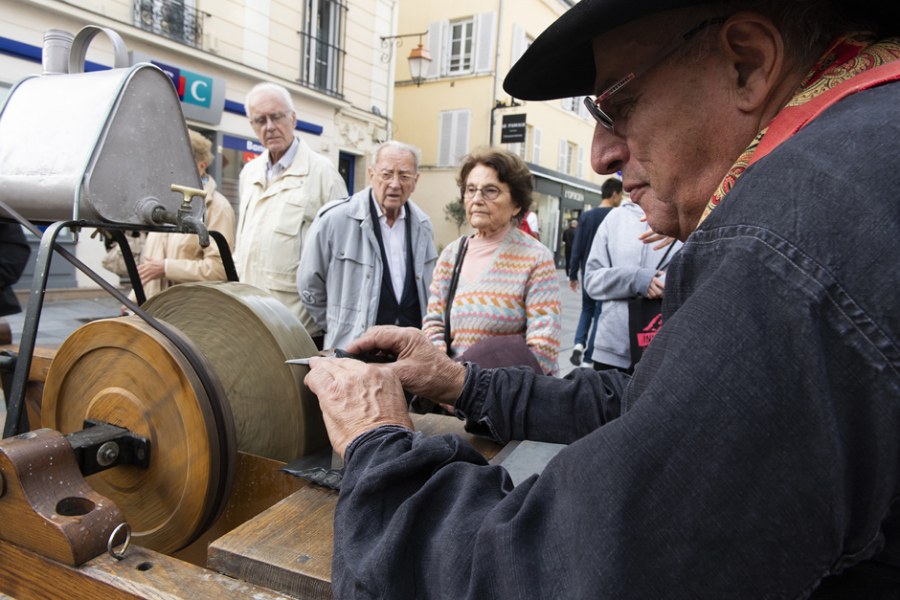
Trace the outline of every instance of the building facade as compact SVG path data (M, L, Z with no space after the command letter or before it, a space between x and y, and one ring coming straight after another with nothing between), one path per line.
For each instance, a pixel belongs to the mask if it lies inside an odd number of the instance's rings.
M54 0L0 0L0 99L4 98L11 86L24 77L41 73L41 50L44 31L57 28L75 33L88 23L110 28L122 35L128 49L130 63L153 62L170 75L181 99L187 125L212 139L216 162L208 170L238 213L237 182L242 165L262 151L245 114L245 95L257 82L269 81L285 86L292 95L298 119L295 133L336 165L352 191L364 188L370 148L388 138L394 95L394 63L382 60L381 38L395 34L399 8L396 0L82 0L78 4ZM75 246L76 255L112 282L119 279L99 266L105 251L101 242L83 235ZM99 35L87 51L87 70L108 68L112 63L112 45ZM94 287L93 281L67 267L53 276L52 287ZM30 287L31 277L25 275L17 287ZM54 271L58 269L64 261L54 260ZM47 152L65 151L48 147Z
M589 159L594 123L580 98L528 103L509 98L501 89L506 73L537 36L573 4L575 0L460 0L451 3L439 0L401 0L397 34L421 34L421 42L413 35L395 50L396 85L392 134L396 139L422 148L423 164L414 199L434 220L436 243L441 247L459 236L456 226L444 217L446 204L458 201L460 196L455 179L461 159L474 148L493 145L506 147L522 156L534 175L535 193L533 210L538 213L541 241L556 253L558 265L562 265L561 231L564 223L600 203L600 185L606 178L591 171ZM414 47L422 42L432 58L423 81L412 81L407 59L410 46ZM517 133L516 141L504 143L510 133Z

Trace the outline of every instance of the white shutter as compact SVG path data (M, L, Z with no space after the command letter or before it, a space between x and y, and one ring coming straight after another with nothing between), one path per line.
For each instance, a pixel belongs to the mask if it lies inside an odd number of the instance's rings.
M566 172L567 152L568 147L567 144L567 140L563 138L559 138L559 147L558 166L557 171L564 173Z
M587 107L585 106L584 99L586 97L580 97L576 99L578 111L579 116L586 119L590 118Z
M440 58L440 73L442 77L448 75L451 49L450 30L449 21L441 21L441 44L440 46L442 50Z
M494 48L495 22L495 12L488 12L477 15L476 22L476 29L475 33L476 37L475 49L474 70L477 73L490 72L492 69Z
M442 58L443 54L442 49L442 22L433 22L428 24L427 48L432 60L429 64L427 75L428 78L437 78L440 74L440 68L442 64Z
M584 149L584 146L578 145L577 164L577 176L579 179L583 178Z
M442 167L451 166L452 134L454 115L454 111L442 111L440 117L439 140L438 151L437 166Z
M541 129L537 128L534 128L533 136L532 163L540 166L541 158Z
M524 29L515 23L513 26L512 41L512 49L510 63L510 68L521 58L526 48L526 33Z
M469 150L469 140L471 113L470 109L454 111L456 119L453 135L453 159L452 166L458 166L462 164L462 158L468 154Z

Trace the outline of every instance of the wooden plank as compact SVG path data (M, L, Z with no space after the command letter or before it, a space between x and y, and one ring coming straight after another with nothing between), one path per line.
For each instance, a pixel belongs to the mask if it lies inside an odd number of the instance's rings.
M294 596L316 600L333 598L331 587L331 563L333 551L333 522L338 493L318 486L310 486L302 489L210 545L207 566L218 572ZM498 454L503 447L488 440L466 433L463 428L463 422L455 418L433 415L412 415L416 429L427 436L454 433L464 438L489 459Z
M49 598L65 598L69 600L194 600L199 599L234 600L289 600L287 596L227 577L139 547L131 547L122 561L116 561L104 553L76 569L46 558L0 539L0 591L19 600L45 600Z
M318 600L333 598L330 585L333 548L333 522L338 493L318 486L310 486L302 489L210 545L208 560L208 567L214 571L300 598Z
M32 360L29 372L29 382L46 382L46 377L53 359L58 350L44 348L35 348L32 355ZM6 350L18 354L20 347L16 344L1 344L0 351Z
M176 558L204 568L207 562L207 554L209 543L231 531L302 488L311 485L306 480L278 471L285 463L249 454L238 452L234 483L231 495L222 513L212 527L186 548L172 554Z

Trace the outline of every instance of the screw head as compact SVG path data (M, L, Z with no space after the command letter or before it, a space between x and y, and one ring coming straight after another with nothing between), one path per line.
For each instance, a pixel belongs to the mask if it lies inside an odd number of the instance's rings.
M97 452L97 463L101 466L105 467L111 465L119 457L119 446L114 442L110 441L103 444Z

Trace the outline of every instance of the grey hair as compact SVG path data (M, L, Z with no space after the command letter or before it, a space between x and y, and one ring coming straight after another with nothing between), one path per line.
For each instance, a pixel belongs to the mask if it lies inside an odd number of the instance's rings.
M287 89L280 85L268 82L264 82L256 85L247 93L245 100L245 113L249 116L251 98L255 95L261 92L271 91L281 96L284 102L291 112L295 112L293 101L291 95Z
M377 165L379 155L382 149L386 147L391 147L399 150L403 150L409 152L413 156L415 165L415 171L418 172L418 168L421 162L421 150L413 146L394 140L387 141L377 145L372 149L371 154L372 166Z

